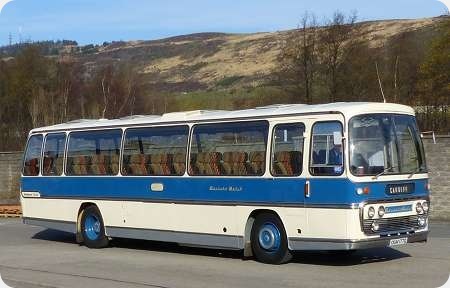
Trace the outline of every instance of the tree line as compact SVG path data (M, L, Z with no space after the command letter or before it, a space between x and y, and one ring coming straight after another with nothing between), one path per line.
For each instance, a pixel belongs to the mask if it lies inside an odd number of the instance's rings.
M416 109L422 130L430 130L442 133L450 133L450 113L450 18L444 18L433 33L417 31L402 33L387 41L368 39L362 25L356 22L356 14L346 15L337 11L331 18L319 24L316 15L305 13L301 20L299 29L295 30L286 42L280 57L280 69L278 75L279 84L284 87L290 87L291 93L295 95L298 102L310 104L317 103L343 101L367 101L400 103L412 106Z
M30 46L23 49L16 57L0 62L0 151L22 149L29 130L35 127L51 125L81 118L115 118L145 112L138 108L142 99L142 82L138 73L125 63L120 65L106 64L94 70L68 56L55 58L43 56L38 46Z

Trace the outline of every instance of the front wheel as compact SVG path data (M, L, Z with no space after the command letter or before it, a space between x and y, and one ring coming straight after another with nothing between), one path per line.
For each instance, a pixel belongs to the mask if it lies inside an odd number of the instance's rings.
M252 228L251 237L251 242L253 253L258 261L269 264L280 264L288 262L293 257L289 250L286 233L283 225L280 219L274 215L269 213L265 213L257 216Z
M85 245L90 248L102 248L107 247L109 243L109 239L105 234L105 230L102 217L99 210L96 206L89 206L82 212L81 223L81 231Z

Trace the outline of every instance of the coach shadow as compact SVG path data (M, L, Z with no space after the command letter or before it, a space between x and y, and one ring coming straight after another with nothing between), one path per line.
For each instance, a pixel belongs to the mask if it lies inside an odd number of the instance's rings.
M347 251L295 251L290 263L295 264L307 264L325 266L348 266L390 261L408 257L412 257L408 254L391 248L375 248L349 252ZM210 257L227 258L246 261L251 260L256 260L252 257L243 257L243 252L234 250L221 250L196 247L183 246L176 243L161 242L123 238L116 238L110 244L110 248L116 248L138 250L150 252L162 252ZM45 229L35 234L32 238L34 239L71 244L77 244L74 234L51 229Z

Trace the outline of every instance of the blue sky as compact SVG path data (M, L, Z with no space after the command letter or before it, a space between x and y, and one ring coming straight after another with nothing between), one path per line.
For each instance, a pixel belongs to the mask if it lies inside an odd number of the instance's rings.
M315 13L320 20L338 10L345 12L357 10L360 20L418 18L442 15L446 10L445 6L436 0L278 0L184 0L36 0L15 0L6 5L0 15L0 45L8 44L8 34L12 33L14 42L23 39L39 40L66 39L75 40L82 44L116 40L157 39L169 36L199 32L251 32L284 30L296 27L305 10Z

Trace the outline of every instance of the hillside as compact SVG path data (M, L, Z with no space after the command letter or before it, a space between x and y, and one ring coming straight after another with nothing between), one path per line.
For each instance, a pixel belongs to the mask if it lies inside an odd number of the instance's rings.
M152 83L161 89L169 91L189 91L249 85L256 86L268 82L278 66L278 57L285 42L296 30L268 33L238 34L204 33L181 36L153 41L118 42L98 47L95 52L76 56L78 60L82 62L88 67L94 69L111 62L129 62L144 75L147 83ZM400 35L407 33L415 33L417 38L429 37L438 23L445 18L443 17L411 20L396 20L364 22L359 24L360 28L358 37L367 41L372 48L382 47Z
M168 92L186 92L223 89L233 87L256 87L270 82L279 67L279 56L287 40L299 30L293 30L265 33L244 34L202 33L172 37L164 39L148 41L120 41L98 45L78 46L75 41L37 42L41 47L44 54L50 57L68 56L83 65L88 73L92 74L100 68L113 63L130 63L144 78L145 83L154 90ZM363 22L358 23L358 34L354 37L368 43L369 47L376 49L388 45L402 35L409 34L419 42L430 38L439 24L448 17L431 18L407 20L390 20ZM22 49L20 44L0 48L0 54L5 61Z

